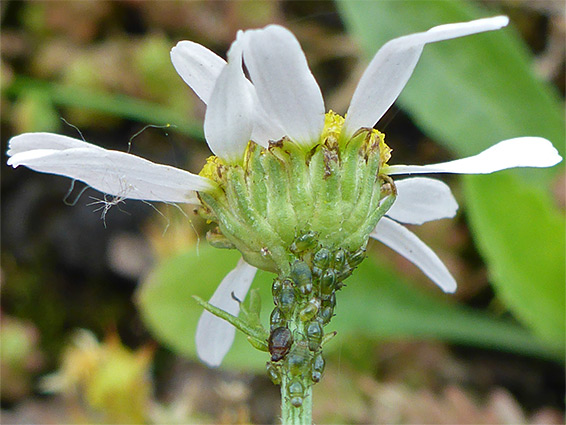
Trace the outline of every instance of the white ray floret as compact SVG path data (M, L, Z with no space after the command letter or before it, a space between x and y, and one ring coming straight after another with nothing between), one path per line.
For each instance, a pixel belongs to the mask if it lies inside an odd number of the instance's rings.
M453 218L457 211L458 205L448 186L444 183L438 180L421 177L415 177L401 180L395 182L397 190L397 197L392 207L387 211L386 215L391 218L403 223L420 225L426 222L446 218Z
M240 162L252 134L254 98L251 92L252 88L244 75L242 67L242 53L240 41L236 39L227 55L229 59L217 79L208 103L204 123L204 132L208 145L215 155L231 163Z
M199 44L189 41L180 41L170 52L171 61L177 72L183 80L205 104L208 104L211 95L216 81L227 62L210 50Z
M229 323L205 310L202 314L197 325L196 338L197 353L200 359L210 366L219 366L232 345L235 335L235 328ZM239 302L234 299L233 295L240 301L244 300L257 271L255 267L251 266L242 259L241 259L233 270L226 275L209 301L209 303L235 316L238 316L240 308Z
M7 164L16 167L23 165L35 171L60 175L81 181L101 192L126 199L167 202L194 203L196 199L195 191L209 190L214 187L214 183L208 179L171 166L157 164L137 156L123 152L104 149L79 140L47 133L26 133L10 139L8 155L11 155ZM35 144L39 148L32 148Z
M395 165L389 166L386 172L390 175L400 174L427 173L485 174L516 167L550 167L560 162L562 158L550 141L539 137L521 137L502 141L474 156L442 163L425 165Z
M248 69L252 82L256 88L259 100L264 109L280 126L289 138L300 144L310 146L318 142L324 125L324 116L325 112L324 103L320 89L309 68L304 54L298 42L292 33L283 27L275 25L271 25L259 30L249 30L244 33L243 40L245 44L244 51L244 61Z
M507 25L509 21L504 15L496 17L483 19L468 22L443 25L435 27L425 32L399 37L388 42L377 52L364 73L355 91L349 108L347 112L343 131L348 138L361 127L373 127L396 100L409 79L419 59L425 44L469 35L499 29Z
M456 282L446 267L430 247L420 240L416 235L400 224L384 216L378 223L375 230L371 233L371 237L383 243L410 261L414 264L445 292L450 293L455 292L457 286Z
M172 62L176 70L183 80L207 106L218 78L226 65L226 61L205 47L190 41L180 41L170 52ZM270 140L277 141L286 134L277 123L267 115L261 106L254 87L249 80L245 79L249 92L253 99L253 109L252 118L254 122L251 137L254 141L262 146L267 147Z

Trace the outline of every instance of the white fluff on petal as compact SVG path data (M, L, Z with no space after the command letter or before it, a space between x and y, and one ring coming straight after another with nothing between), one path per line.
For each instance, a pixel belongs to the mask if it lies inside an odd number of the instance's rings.
M421 177L417 177L396 181L394 182L397 189L397 196L393 205L388 211L386 215L395 220L403 223L419 225L429 221L454 217L458 208L458 205L449 187L444 183L439 180Z
M215 155L229 162L237 162L242 160L245 149L250 139L254 125L253 119L254 97L251 86L244 75L242 67L241 41L237 39L232 45L228 54L229 60L217 79L207 107L204 123L204 129L205 137L210 148Z
M235 329L231 324L205 310L199 320L196 333L196 343L197 353L200 359L210 366L214 367L219 366L232 345L235 335ZM244 300L257 271L258 270L241 259L238 263L235 269L228 273L222 281L209 301L209 303L235 316L239 315L240 305L232 296L232 294L240 300Z
M550 141L539 137L520 137L502 141L474 156L447 162L421 166L417 165L397 165L389 166L385 171L388 175L401 174L424 173L486 174L506 169L517 167L550 167L560 162L562 158Z
M369 236L383 243L410 261L422 270L424 274L440 287L444 292L451 293L455 292L457 285L455 280L446 267L433 251L413 233L400 224L384 216L378 223L376 227Z
M107 150L89 143L63 136L45 133L26 133L10 139L8 154L12 156L8 159L8 165L15 167L22 165L36 171L60 175L79 180L104 193L126 199L167 202L198 203L194 191L206 191L214 187L213 182L203 177L170 166L157 164L137 156L119 151Z
M208 104L216 81L226 64L226 61L208 49L199 44L189 41L180 41L170 52L171 61L177 72L185 82L205 104Z
M343 132L348 138L361 127L373 127L395 101L408 81L419 59L425 44L469 35L499 29L507 25L509 21L506 16L497 16L497 17L482 19L464 23L459 23L437 26L425 32L409 35L394 39L386 43L377 53L362 76L353 96L351 103L346 115Z
M297 40L291 32L281 26L271 25L259 30L248 30L243 34L244 48L244 61L262 106L270 117L276 121L290 138L296 142L306 146L311 146L318 142L324 125L324 103L320 89L309 68L304 54Z

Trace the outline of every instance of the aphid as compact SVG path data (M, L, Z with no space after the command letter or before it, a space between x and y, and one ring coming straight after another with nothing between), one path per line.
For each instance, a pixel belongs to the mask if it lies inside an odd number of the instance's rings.
M353 268L357 267L364 260L366 256L366 252L365 248L363 248L351 254L348 258L348 264Z
M282 314L279 308L275 307L272 312L270 318L270 330L272 331L276 328L284 326L285 322L285 319Z
M290 353L287 355L286 360L288 368L292 376L298 376L308 369L310 365L310 354L307 345L303 342L297 342L294 346Z
M272 292L274 304L277 304L277 300L283 286L281 280L275 278L272 284Z
M280 293L282 286L282 284L281 280L275 278L272 284L272 294L275 298Z
M336 290L340 289L344 286L342 283L342 281L349 277L352 273L353 271L354 270L347 265L345 265L342 269L337 275L337 285Z
M319 382L322 377L324 371L325 365L325 361L323 357L322 352L318 352L315 356L312 362L312 370L311 377L312 381L316 383Z
M297 378L290 383L288 390L291 404L295 407L299 407L302 405L304 397L304 388L301 382Z
M310 351L316 351L319 349L322 339L323 335L323 331L322 324L318 321L310 321L307 326L307 330L306 330L308 342L308 347Z
M267 362L266 365L267 373L272 382L276 385L280 385L281 383L281 374L279 368L271 362Z
M296 297L294 288L289 280L284 280L279 294L276 298L276 303L279 308L284 315L288 315L291 311L295 304Z
M327 306L323 306L321 309L317 318L320 322L324 325L328 324L331 320L333 316L333 307Z
M331 295L335 289L336 279L336 274L333 268L325 270L325 271L320 279L320 290L322 298L326 299L331 296Z
M321 275L322 277L323 269L319 268L320 267L313 266L312 271L312 275L314 279L320 279Z
M344 267L346 260L346 256L345 251L341 248L335 252L334 257L334 268L338 270L340 270Z
M330 265L331 255L330 251L326 248L320 248L315 254L313 260L314 265L322 269L326 268Z
M224 249L233 249L235 248L234 244L227 239L220 231L217 227L216 229L208 231L206 234L206 238L211 245L217 248Z
M329 298L323 301L323 306L329 306L333 308L336 306L336 296L334 292Z
M318 312L320 307L320 301L318 298L314 298L310 300L307 304L299 313L300 318L303 322L311 320Z
M291 244L290 249L293 253L302 252L314 248L317 244L317 232L310 231L296 238L294 242Z
M289 329L285 327L278 327L271 331L268 341L268 346L272 361L276 362L284 358L288 353L293 343L293 338L291 333Z
M298 260L293 263L291 269L290 276L302 295L308 295L312 290L312 274L310 269L308 265L303 261Z

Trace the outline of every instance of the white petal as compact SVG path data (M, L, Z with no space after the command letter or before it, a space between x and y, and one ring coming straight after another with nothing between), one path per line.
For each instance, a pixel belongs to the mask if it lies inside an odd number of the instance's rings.
M347 113L344 127L345 135L350 136L361 127L373 127L398 97L411 75L419 59L425 44L469 35L502 28L508 24L508 18L504 16L498 16L469 22L443 25L432 28L426 32L418 33L394 39L386 43L376 54L363 75L355 91Z
M215 83L227 62L211 51L196 43L189 41L180 41L171 51L171 59L174 66L177 71L182 78L193 90L205 104L209 103ZM279 140L284 136L284 132L277 123L270 119L266 112L262 108L255 94L255 89L251 83L246 79L250 91L252 91L255 97L254 102L254 126L251 138L257 143L267 148L269 140Z
M309 69L305 56L298 42L292 33L283 27L275 25L271 25L261 30L249 30L244 33L244 61L263 107L269 116L275 120L292 140L307 146L311 146L319 140L324 124L324 103L320 89Z
M447 162L422 166L414 165L396 165L388 167L385 172L390 175L399 174L428 173L486 174L514 167L550 167L560 162L562 158L550 141L539 137L521 137L503 141L474 156Z
M446 267L434 252L413 233L400 224L384 216L378 223L376 227L370 236L385 244L421 269L425 274L445 292L451 293L455 292L457 286L456 282Z
M36 132L34 133L26 133L13 137L10 141L8 146L7 155L10 156L36 149L42 149L61 150L73 148L83 148L104 149L97 146L81 140L66 136L50 133Z
M194 190L210 190L214 186L210 180L170 166L156 164L140 157L119 151L107 150L79 140L47 133L26 133L10 139L8 155L12 155L7 164L16 167L22 165L36 171L60 175L81 181L102 192L125 199L134 199L151 201L193 203L196 201Z
M393 205L386 214L389 217L403 223L419 225L429 221L445 218L452 218L456 213L458 205L448 186L439 180L421 177L409 178L395 182L398 194L396 199Z
M251 137L253 141L264 147L268 147L270 141L279 141L285 134L285 132L277 122L270 118L266 111L262 107L256 93L255 88L253 88L254 104L254 112L253 116L254 120L254 125Z
M254 98L251 86L245 77L242 68L240 40L235 40L229 52L229 61L220 74L215 85L207 107L204 123L204 132L208 145L215 155L229 162L236 162L242 159L245 149L251 137L254 124L253 120Z
M180 76L191 88L204 103L208 104L211 95L216 81L226 63L223 59L208 49L196 43L189 41L181 41L171 50L170 54L173 65Z
M214 367L219 366L232 345L235 334L235 328L229 323L221 319L207 311L204 311L199 320L196 333L196 343L197 353L200 359L210 366ZM240 301L244 300L257 271L255 267L251 266L241 259L236 266L222 281L211 298L209 303L235 316L239 314L240 307L238 302L232 296L232 292Z

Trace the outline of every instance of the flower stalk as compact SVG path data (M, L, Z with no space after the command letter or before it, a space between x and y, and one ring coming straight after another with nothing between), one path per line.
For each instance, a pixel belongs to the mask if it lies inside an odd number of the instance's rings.
M312 405L313 401L312 396L312 386L306 386L302 396L302 404L298 407L294 406L291 401L294 395L292 390L291 383L295 384L308 385L308 380L304 377L305 382L297 381L291 381L286 378L283 378L281 384L281 424L298 425L312 425Z

